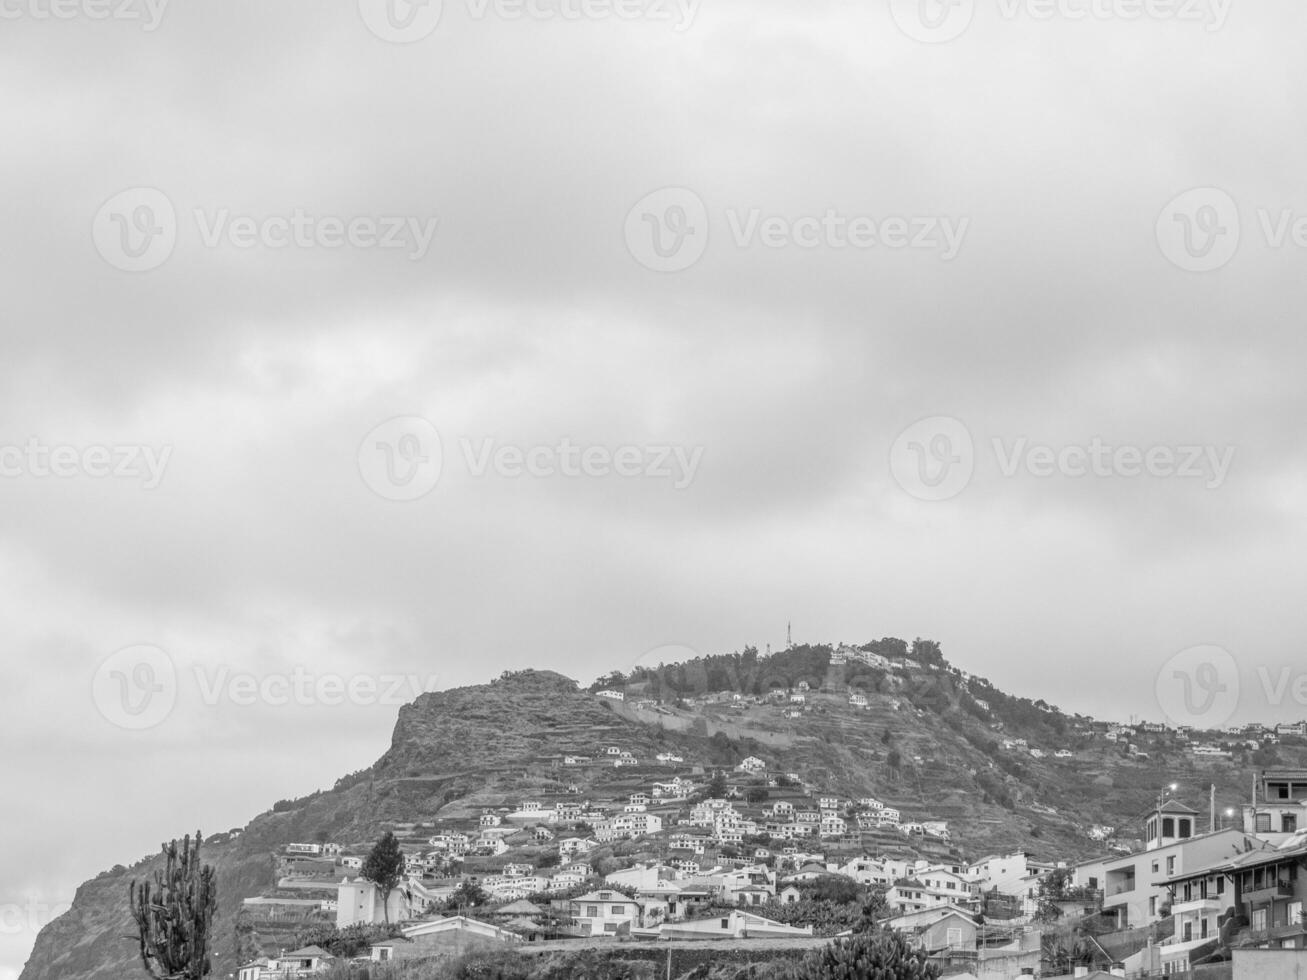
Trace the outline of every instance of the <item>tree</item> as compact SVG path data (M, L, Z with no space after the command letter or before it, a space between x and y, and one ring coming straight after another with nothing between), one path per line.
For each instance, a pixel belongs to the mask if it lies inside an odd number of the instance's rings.
M818 950L805 959L797 972L798 980L864 980L869 977L878 980L938 980L940 973L939 967L929 963L926 951L911 949L901 936L891 931L863 931Z
M753 804L761 803L769 798L769 791L767 787L763 786L749 786L745 792L745 798L748 803Z
M473 881L463 881L451 895L446 904L446 908L451 911L466 908L471 908L479 906L490 900L488 893Z
M212 970L209 949L211 924L216 910L216 884L214 868L200 864L199 850L203 836L198 830L194 839L185 836L180 852L175 839L161 848L165 861L165 870L155 872L153 885L147 880L139 885L133 879L129 886L129 903L137 932L141 959L146 972L156 980L200 980Z
M804 889L809 893L809 897L817 901L827 901L838 904L844 904L858 900L861 889L857 882L845 876L831 874L817 877Z
M728 791L728 785L726 775L721 771L717 771L708 784L707 789L707 793L710 798L721 798L725 797Z
M385 923L389 925L389 896L399 884L402 879L405 866L404 855L393 832L387 831L375 844L363 864L360 873L363 878L375 884L381 893Z

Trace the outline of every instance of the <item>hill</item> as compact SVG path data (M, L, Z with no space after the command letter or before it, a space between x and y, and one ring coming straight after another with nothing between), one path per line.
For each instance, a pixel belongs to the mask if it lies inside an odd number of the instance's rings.
M220 905L214 976L231 973L256 945L295 934L295 921L252 922L241 899L276 890L278 857L291 842L329 839L358 850L389 828L415 849L438 830L467 824L487 809L515 808L523 799L621 799L656 780L731 770L751 755L765 760L768 773L795 773L806 791L854 799L871 796L902 812L904 822L947 821L952 840L944 842L879 827L829 845L828 852L896 856L959 854L968 858L1021 848L1044 860L1073 860L1103 853L1105 844L1088 836L1094 824L1133 829L1164 783L1179 782L1192 803L1200 808L1212 783L1224 805L1242 800L1251 763L1301 765L1307 755L1302 745L1285 744L1204 762L1191 755L1176 732L1130 732L1129 742L1104 739L1105 725L1006 694L946 663L935 644L886 639L860 648L872 663L853 660L829 647L801 647L765 658L752 651L603 678L589 691L548 670L510 673L488 684L423 695L400 709L390 746L371 768L343 777L331 789L275 805L242 829L209 837L204 858L217 867ZM155 862L151 859L103 874L79 887L71 911L41 931L21 980L116 977L138 973L126 902L129 879L145 877ZM636 764L618 769L605 757L609 746L630 753ZM745 774L731 776L742 791L760 780ZM590 757L588 762L568 766L567 755ZM681 763L658 763L659 754L680 757ZM615 860L637 848L610 849ZM1005 751L1003 739L1028 743Z

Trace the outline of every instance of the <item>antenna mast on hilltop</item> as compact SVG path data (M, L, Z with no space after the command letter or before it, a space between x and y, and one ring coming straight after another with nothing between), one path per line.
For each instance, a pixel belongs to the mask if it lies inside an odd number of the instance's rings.
M787 649L791 649L793 647L792 636L792 624L787 621Z

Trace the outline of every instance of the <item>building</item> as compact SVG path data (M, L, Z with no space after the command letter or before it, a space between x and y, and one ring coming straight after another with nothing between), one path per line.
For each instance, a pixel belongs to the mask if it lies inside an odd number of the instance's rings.
M706 940L730 938L739 939L753 938L757 939L803 937L813 936L813 926L799 927L787 926L756 914L744 911L733 911L720 917L673 923L664 923L660 929L661 938L677 940Z
M383 905L380 892L374 883L360 877L352 880L345 876L337 886L337 903L336 926L341 929L358 924L376 924L388 921L394 923L413 917L415 906L412 883L405 883L392 890Z
M373 944L370 948L370 959L375 962L443 956L459 956L472 951L499 948L524 941L520 935L497 925L461 916L454 916L419 923L404 929L402 937Z
M1235 937L1234 945L1245 948L1307 950L1307 930L1303 917L1304 902L1307 898L1307 845L1299 838L1277 849L1245 854L1230 862L1225 870L1233 882L1235 904L1239 910L1240 922L1247 922L1247 928Z
M944 950L959 951L976 951L978 930L977 919L966 910L949 904L939 907L900 914L883 922L884 926L905 936L911 944L933 953Z
M1085 863L1073 868L1073 885L1101 891L1103 896L1103 916L1119 929L1148 925L1159 920L1171 897L1168 882L1196 870L1205 869L1257 847L1256 839L1234 828L1201 835L1195 834L1197 812L1173 800L1168 800L1146 815L1144 826L1147 848L1143 852Z
M1242 825L1245 833L1253 834L1272 843L1280 843L1301 830L1307 829L1307 770L1263 770L1257 784L1260 801L1242 806Z
M582 935L587 937L606 936L616 936L620 930L629 934L630 928L640 926L641 906L637 901L615 891L599 890L572 900L570 907L573 925L580 930Z
M239 968L238 973L239 980L295 980L323 972L331 966L334 959L328 952L317 946L309 946L273 957L257 960Z
M1307 952L1296 949L1235 949L1233 953L1233 980L1297 980L1307 974Z

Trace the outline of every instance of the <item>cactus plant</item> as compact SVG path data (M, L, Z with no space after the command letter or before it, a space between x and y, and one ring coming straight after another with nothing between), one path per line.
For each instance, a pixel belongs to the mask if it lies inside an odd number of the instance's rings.
M865 931L836 942L818 951L807 959L797 972L801 980L936 980L940 975L939 967L930 963L924 951L911 949L901 935L888 931Z
M134 879L129 886L129 903L136 927L141 959L147 973L156 980L201 980L212 970L209 954L210 930L216 907L216 883L213 867L200 864L201 834L197 830L193 845L190 836L184 837L180 850L175 839L161 848L166 868L154 872L154 880L137 883Z

